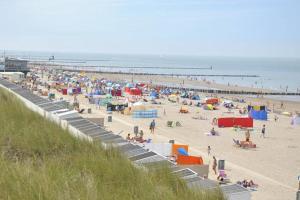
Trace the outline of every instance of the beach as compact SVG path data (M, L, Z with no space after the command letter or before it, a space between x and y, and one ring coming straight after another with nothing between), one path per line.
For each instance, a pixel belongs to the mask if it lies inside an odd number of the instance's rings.
M296 156L300 154L300 147L299 143L300 135L300 126L295 126L291 125L291 117L275 113L273 111L284 111L291 112L300 111L300 103L291 101L283 101L265 98L225 95L218 95L218 97L224 99L241 98L245 99L245 103L233 103L239 107L245 107L250 104L268 105L271 110L266 121L254 120L254 130L251 134L251 141L257 145L257 148L251 149L244 149L235 147L233 141L235 139L242 141L245 137L245 133L240 130L232 128L221 128L212 125L212 119L221 117L244 116L240 114L238 109L233 109L229 114L227 108L220 105L217 110L204 110L203 108L194 106L197 101L193 101L193 106L187 106L189 112L185 114L178 112L182 106L181 102L185 99L180 98L180 103L172 103L166 99L156 99L162 104L148 105L150 109L157 109L158 113L156 120L157 127L154 134L150 134L149 125L152 119L136 119L131 116L113 112L111 124L107 122L108 115L105 107L96 108L96 105L90 104L87 98L81 93L77 98L80 104L80 109L92 108L92 113L85 112L81 115L88 118L105 117L105 127L115 133L119 133L125 138L129 132L133 135L133 130L134 126L138 126L140 130L144 130L144 138L150 138L155 143L164 143L174 139L176 143L189 145L189 152L194 155L201 156L204 160L204 164L210 164L210 168L209 179L216 180L217 176L212 171L212 156L225 161L225 166L226 172L232 183L246 179L254 181L258 186L257 191L251 192L253 199L294 199L296 194L298 184L297 179L300 172L300 159ZM160 76L153 76L149 77L141 76L131 76L111 74L86 74L86 76L92 79L97 78L103 78L113 81L129 81L157 84L167 83L170 84L182 84L183 79L185 83L193 86L219 88L234 90L248 90L258 91L259 89L217 84L204 81L199 81ZM64 95L53 88L49 91L55 94L57 100L62 98L71 102L75 99L70 95ZM167 127L167 121L179 121L182 127ZM206 136L213 126L220 136ZM261 130L264 124L266 125L266 138L261 138ZM216 97L216 94L200 94L201 98L212 95ZM209 146L212 148L210 156L207 155L207 148ZM200 116L208 120L193 119ZM274 119L275 115L279 118L275 123Z

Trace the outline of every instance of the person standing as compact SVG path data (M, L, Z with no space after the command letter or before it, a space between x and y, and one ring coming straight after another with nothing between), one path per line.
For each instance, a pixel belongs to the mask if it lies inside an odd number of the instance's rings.
M259 136L265 138L265 124L264 124L262 129L261 132L261 136Z
M211 147L209 145L207 149L208 156L210 156L211 151Z
M212 168L215 174L216 176L217 174L217 170L216 172L217 166L217 161L214 155L213 157L213 163Z
M154 119L150 124L150 130L152 134L154 134L155 124L156 126L155 121Z

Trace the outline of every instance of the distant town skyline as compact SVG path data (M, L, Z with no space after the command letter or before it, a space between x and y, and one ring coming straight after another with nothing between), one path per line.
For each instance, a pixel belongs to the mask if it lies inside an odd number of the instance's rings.
M300 29L299 25L300 13L300 0L201 0L172 1L164 0L159 1L141 0L58 0L47 1L31 0L0 1L1 13L0 50L40 51L55 52L78 52L101 53L130 54L181 55L216 56L265 57L295 57L300 58Z

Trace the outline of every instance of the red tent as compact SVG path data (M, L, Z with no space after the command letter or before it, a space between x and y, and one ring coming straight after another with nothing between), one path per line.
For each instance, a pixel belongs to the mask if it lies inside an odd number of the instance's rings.
M61 91L63 95L67 95L67 89L65 88L64 87Z
M217 98L210 98L212 99L207 99L206 102L206 104L213 104L211 105L219 103L219 99Z
M122 96L122 91L120 90L111 90L111 95L114 96Z
M125 87L125 91L126 93L130 93L130 89L132 88L129 87Z
M130 91L130 93L128 94L133 95L142 95L142 91L140 89L136 88L131 88Z

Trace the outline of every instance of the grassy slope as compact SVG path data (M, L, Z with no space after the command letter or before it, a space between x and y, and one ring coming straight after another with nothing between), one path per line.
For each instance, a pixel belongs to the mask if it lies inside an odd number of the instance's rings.
M0 178L0 199L20 199L24 200L39 199L138 199L214 199L222 199L220 192L209 193L205 192L196 192L187 189L185 184L176 177L172 176L166 168L161 168L147 171L135 168L129 161L120 155L120 153L113 149L107 150L102 149L99 144L94 144L78 140L72 137L67 131L63 130L55 124L44 119L37 114L29 110L12 95L0 89Z

